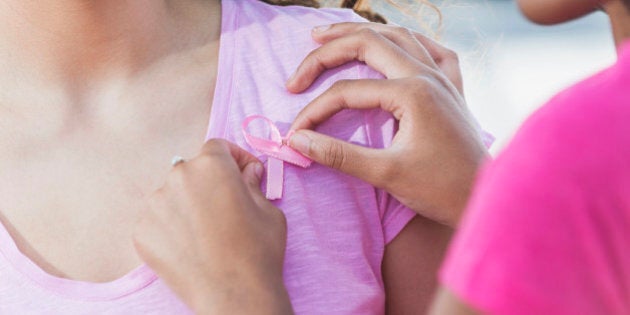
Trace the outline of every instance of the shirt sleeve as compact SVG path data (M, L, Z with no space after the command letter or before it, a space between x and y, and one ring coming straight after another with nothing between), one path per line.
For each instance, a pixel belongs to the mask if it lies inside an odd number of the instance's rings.
M489 314L628 314L628 296L627 280L629 275L626 232L628 227L628 212L614 202L621 200L611 195L610 183L615 181L612 176L605 179L594 177L600 170L616 167L602 162L605 158L584 145L586 137L594 138L593 143L604 141L591 133L554 118L555 113L546 109L529 121L502 155L487 167L479 181L471 202L440 273L440 279L443 285L466 303ZM578 119L589 116L580 114Z
M416 215L414 211L403 205L384 190L376 189L376 195L385 245L390 243ZM380 110L364 110L362 112L365 121L364 126L369 147L380 149L389 147L397 130L397 122L390 113ZM376 71L364 65L358 66L358 79L383 79L384 77Z

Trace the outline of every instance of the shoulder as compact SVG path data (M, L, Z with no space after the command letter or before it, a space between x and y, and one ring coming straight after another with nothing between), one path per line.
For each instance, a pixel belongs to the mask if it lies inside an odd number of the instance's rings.
M619 156L630 156L630 92L626 86L630 79L630 61L620 60L617 64L559 93L530 117L519 130L510 144L497 161L506 160L505 164L521 164L525 167L535 168L540 170L588 175L612 169L609 163L616 163Z
M293 59L297 57L303 57L309 52L318 46L311 36L311 30L317 26L345 22L366 21L349 9L324 8L320 9L300 6L283 6L271 5L258 0L237 0L233 1L223 1L223 28L222 37L234 36L238 43L239 48L252 48L258 54L265 53L264 49L272 48L273 54L288 57L280 60Z
M297 6L273 6L258 0L240 0L238 1L224 1L223 24L221 46L224 68L219 71L221 76L217 88L220 92L229 94L229 101L232 114L239 119L252 114L262 114L280 124L288 127L299 111L312 100L329 88L337 81L347 79L372 78L382 78L379 74L364 64L354 62L329 70L322 74L310 88L299 94L290 94L285 87L285 83L301 62L308 54L319 46L311 37L311 29L315 26L347 21L363 21L363 19L350 10L340 9L319 9ZM394 123L389 113L378 111L344 111L320 126L319 130L342 139L354 141L359 144L382 147L393 137ZM229 87L225 87L226 82L235 82ZM366 124L371 126L368 131ZM370 133L378 134L373 137Z
M592 261L603 261L606 265L627 266L626 257L617 254L624 252L626 243L621 236L628 228L628 188L630 184L630 94L624 86L629 76L628 63L622 58L617 64L579 83L559 94L539 110L524 124L511 143L483 173L472 196L463 221L441 272L442 282L464 300L480 309L490 312L512 314L518 305L529 313L574 313L587 310L591 313L611 313L601 308L611 306L600 303L609 300L611 290L607 279L618 279L627 270L598 269L588 265ZM563 297L548 292L564 292ZM562 299L569 296L573 297L571 301Z
M352 21L363 21L363 19L357 15L351 10L347 9L333 8L321 8L319 9L295 5L293 6L285 6L271 5L259 0L238 0L234 1L229 1L229 7L233 8L238 11L239 17L244 20L262 22L268 22L275 21L270 25L286 27L288 26L301 27L312 27L324 24Z

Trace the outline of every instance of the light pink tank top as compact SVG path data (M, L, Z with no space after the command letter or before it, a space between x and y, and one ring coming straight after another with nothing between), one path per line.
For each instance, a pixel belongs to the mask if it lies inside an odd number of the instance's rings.
M401 205L386 193L356 179L319 165L305 169L285 164L284 198L274 203L285 212L288 223L288 237L284 279L295 310L299 314L380 314L384 312L385 297L381 267L385 247L413 217L414 213ZM312 8L271 6L256 0L223 1L221 42L217 83L207 136L226 138L255 153L245 142L241 130L241 122L249 115L260 114L272 119L284 134L300 109L339 79L380 78L378 74L358 62L330 71L305 93L296 96L285 91L284 83L304 57L317 46L310 36L312 27L338 22L362 20L350 11L334 9L317 10ZM142 266L123 277L110 283L98 284L57 278L47 274L20 253L5 230L0 229L0 314L95 314L181 314L189 311L147 267ZM395 120L387 113L379 111L344 111L320 127L319 131L361 145L381 148L389 146L396 127ZM250 133L263 135L264 129L251 126Z

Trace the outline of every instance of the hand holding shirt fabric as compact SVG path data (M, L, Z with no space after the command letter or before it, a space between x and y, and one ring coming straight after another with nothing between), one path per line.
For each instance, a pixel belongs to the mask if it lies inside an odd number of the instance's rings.
M197 313L232 313L239 309L242 313L266 314L262 309L268 309L268 314L291 313L291 308L282 279L282 269L286 240L286 224L283 214L264 198L259 188L260 179L263 171L261 163L252 155L235 145L223 140L209 140L195 159L175 165L165 184L151 196L148 209L144 212L135 232L134 243L142 259Z
M468 198L477 170L487 156L486 146L492 142L491 136L482 132L468 110L462 94L462 81L456 54L422 35L400 27L366 23L340 23L325 29L314 29L313 38L323 44L305 59L286 86L293 92L302 92L325 70L355 60L363 61L387 77L387 80L355 80L338 82L299 113L292 127L296 132L288 142L291 146L320 163L362 179L389 192L402 203L425 217L455 227ZM371 149L343 142L306 129L312 129L338 112L346 108L359 109L380 108L392 113L399 123L399 128L390 147L385 149Z

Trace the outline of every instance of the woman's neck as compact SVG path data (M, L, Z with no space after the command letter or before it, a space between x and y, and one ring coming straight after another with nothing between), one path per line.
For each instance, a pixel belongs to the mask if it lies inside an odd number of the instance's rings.
M219 0L75 0L0 0L0 61L0 67L11 70L17 68L30 69L32 74L51 81L65 80L69 78L76 80L97 80L104 77L129 76L166 54L192 47L220 37L220 4Z

